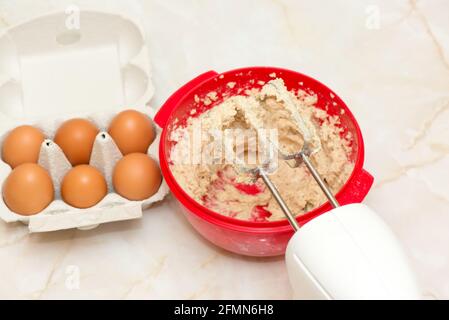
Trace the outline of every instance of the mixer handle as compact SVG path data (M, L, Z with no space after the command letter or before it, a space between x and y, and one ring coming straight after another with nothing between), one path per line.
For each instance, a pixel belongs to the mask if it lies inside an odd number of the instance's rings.
M293 288L295 298L303 299L421 299L419 285L409 261L400 243L393 232L377 213L365 205L357 203L347 205L341 206L317 217L306 224L290 239L285 256L290 281Z

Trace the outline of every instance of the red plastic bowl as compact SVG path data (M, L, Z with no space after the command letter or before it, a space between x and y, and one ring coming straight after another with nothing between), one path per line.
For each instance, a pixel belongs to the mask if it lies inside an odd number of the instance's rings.
M206 72L187 83L172 95L160 109L154 120L163 129L160 141L160 164L162 173L166 181L188 220L199 233L214 244L227 250L240 254L252 256L274 256L284 254L288 242L294 231L286 219L273 222L254 222L240 220L219 214L194 201L178 184L172 174L169 167L170 152L172 143L168 138L173 128L173 121L177 121L176 125L182 125L190 115L190 110L195 108L197 112L195 116L220 103L222 99L215 101L207 106L203 105L198 108L196 101L200 97L205 97L208 92L216 91L220 97L225 91L228 96L237 95L240 89L260 88L263 84L259 81L267 82L275 76L283 79L288 89L302 89L317 94L318 98L317 107L324 109L331 115L339 115L343 129L352 133L353 139L353 151L350 156L355 164L354 169L349 179L336 196L337 200L342 204L361 202L367 194L373 183L373 177L363 169L364 153L364 145L360 129L354 117L343 101L327 87L316 80L300 73L284 69L269 67L249 67L230 71L220 74L213 71ZM331 209L330 205L327 203L297 218L298 223L302 225L319 215ZM230 82L235 82L235 86L231 89L226 85Z

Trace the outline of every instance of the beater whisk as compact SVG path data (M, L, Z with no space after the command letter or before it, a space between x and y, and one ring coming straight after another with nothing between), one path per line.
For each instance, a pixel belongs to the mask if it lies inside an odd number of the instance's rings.
M268 157L263 161L261 165L251 168L247 167L241 159L235 159L234 163L239 171L251 174L255 177L260 177L264 182L270 191L291 225L295 231L299 230L299 226L294 215L289 208L278 190L269 177L268 170L273 160L273 154L270 150L269 146L276 148L276 153L280 159L287 162L292 168L297 167L304 163L330 203L335 208L340 206L335 197L310 160L310 156L321 149L321 143L315 131L313 126L307 124L307 123L300 114L297 103L284 86L280 86L277 82L272 80L268 83L270 89L261 93L267 95L274 96L279 100L283 102L285 109L289 111L297 130L302 136L304 141L302 147L298 152L288 153L284 152L278 147L276 142L264 138L263 134L258 134L260 144ZM250 125L259 132L262 129L260 123L257 123L252 116L245 116Z

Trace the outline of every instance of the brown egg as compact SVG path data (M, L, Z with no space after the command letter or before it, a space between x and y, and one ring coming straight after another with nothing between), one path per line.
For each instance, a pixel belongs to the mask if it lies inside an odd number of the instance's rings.
M64 122L58 129L54 138L55 143L59 145L63 151L70 163L74 166L81 164L88 164L89 162L95 138L99 131L97 127L90 121L83 119L72 119Z
M38 129L28 125L24 125L15 128L8 134L3 143L2 148L2 159L13 168L24 163L37 163L38 161L40 149L41 145L45 138L44 134Z
M10 210L21 215L33 215L39 213L49 205L54 200L54 187L50 175L44 168L37 164L33 163L25 163L14 168L5 181L2 190L4 201Z
M108 132L115 142L122 153L124 155L137 152L146 153L148 148L155 139L155 131L151 119L144 114L135 110L125 110L114 117L110 124Z
M125 156L117 162L113 172L113 185L116 192L125 198L132 200L142 200L148 198L157 192L162 180L161 173L157 162L147 155L142 153L132 153Z
M71 206L79 208L85 208L92 207L103 199L107 193L107 186L106 181L102 174L95 168L89 165L78 165L70 170L64 177L61 186L61 195L63 200Z

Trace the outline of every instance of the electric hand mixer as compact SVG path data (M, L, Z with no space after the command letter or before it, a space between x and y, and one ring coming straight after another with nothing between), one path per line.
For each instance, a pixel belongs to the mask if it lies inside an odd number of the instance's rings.
M247 167L240 158L234 159L234 165L238 171L251 174L255 178L260 177L265 183L293 228L295 232L288 245L286 253L286 261L290 280L297 298L315 299L419 299L419 293L412 273L401 249L393 234L380 218L373 211L363 204L352 204L340 206L333 194L313 165L309 157L320 149L320 140L312 141L315 136L300 114L294 101L287 90L270 81L271 87L281 99L296 125L304 140L302 149L295 153L286 153L277 148L278 158L288 163L291 167L306 166L332 206L332 210L317 217L300 228L295 218L276 187L269 177L269 168L273 160L269 155L263 163L255 167ZM256 130L263 129L252 117L246 116L248 122ZM273 141L267 141L273 146Z

